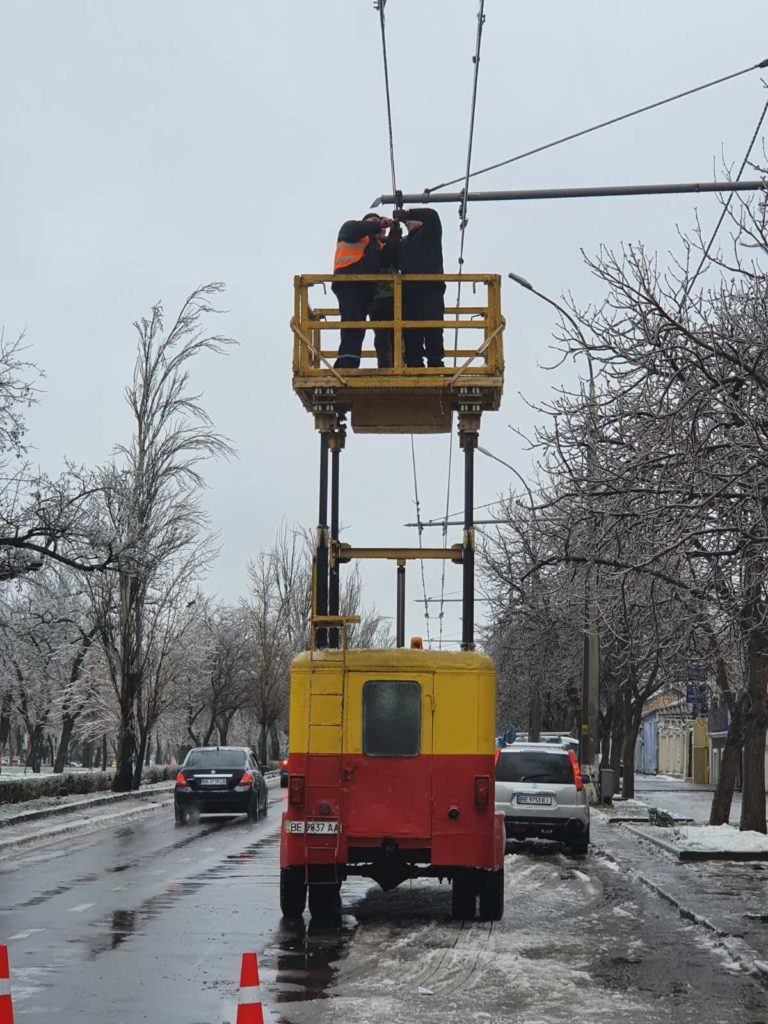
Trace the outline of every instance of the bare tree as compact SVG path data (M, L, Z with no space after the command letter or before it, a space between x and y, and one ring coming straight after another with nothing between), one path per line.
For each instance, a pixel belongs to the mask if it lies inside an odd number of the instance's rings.
M93 581L92 592L102 643L118 699L120 720L114 791L129 791L141 778L142 746L152 714L147 688L152 659L158 656L150 633L158 624L157 613L172 590L178 591L179 572L187 581L205 571L212 551L201 536L207 521L198 501L203 482L199 467L205 458L228 456L232 450L226 439L215 431L209 417L190 388L190 361L205 352L222 353L231 340L205 331L205 318L215 311L209 301L222 287L210 285L196 289L184 304L170 330L165 331L162 306L155 306L149 318L137 321L138 353L132 384L125 391L135 424L131 444L117 446L117 461L102 472L103 513L109 532L117 536L119 553L115 577ZM196 548L198 556L190 567L190 552Z

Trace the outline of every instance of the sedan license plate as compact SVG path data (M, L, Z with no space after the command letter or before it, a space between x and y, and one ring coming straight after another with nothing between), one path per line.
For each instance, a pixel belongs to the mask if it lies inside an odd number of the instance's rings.
M552 800L551 796L547 795L518 794L516 799L518 804L544 806L549 806L552 804Z
M199 779L201 786L216 786L225 785L227 780L225 777L210 777L206 778Z

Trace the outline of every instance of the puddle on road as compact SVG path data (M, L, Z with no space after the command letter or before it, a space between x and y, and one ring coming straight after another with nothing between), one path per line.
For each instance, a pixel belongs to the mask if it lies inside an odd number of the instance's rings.
M147 898L137 907L131 909L125 908L117 910L107 919L94 926L97 933L87 938L88 953L87 959L91 961L123 943L130 935L141 932L146 924L159 916L183 898L197 892L207 885L224 880L230 881L238 875L232 870L233 865L249 863L271 846L278 845L280 836L272 835L258 840L236 853L229 854L221 861L196 875L171 882L163 892ZM70 942L81 943L82 937L74 937Z

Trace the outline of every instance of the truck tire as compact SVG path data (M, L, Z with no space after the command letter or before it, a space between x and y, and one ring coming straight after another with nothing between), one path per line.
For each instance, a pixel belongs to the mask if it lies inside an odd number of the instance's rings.
M312 918L316 920L327 920L339 916L341 911L340 884L309 884L309 908Z
M479 898L479 916L482 921L497 921L502 918L504 907L504 868L485 872L481 880Z
M307 885L304 879L304 868L289 867L280 869L280 907L284 918L298 918L302 916L305 907L307 895Z
M473 872L466 870L459 870L454 875L452 882L452 915L454 919L465 921L474 919L477 893L476 882Z

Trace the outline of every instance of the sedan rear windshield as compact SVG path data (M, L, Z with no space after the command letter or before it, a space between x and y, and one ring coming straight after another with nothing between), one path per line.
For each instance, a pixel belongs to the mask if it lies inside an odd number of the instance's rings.
M183 767L192 769L203 768L242 768L245 762L245 755L243 750L233 750L217 749L219 750L191 751L184 763Z
M559 753L543 751L502 751L499 756L496 768L496 780L508 782L545 782L571 785L574 781L573 771L569 757L564 753Z

